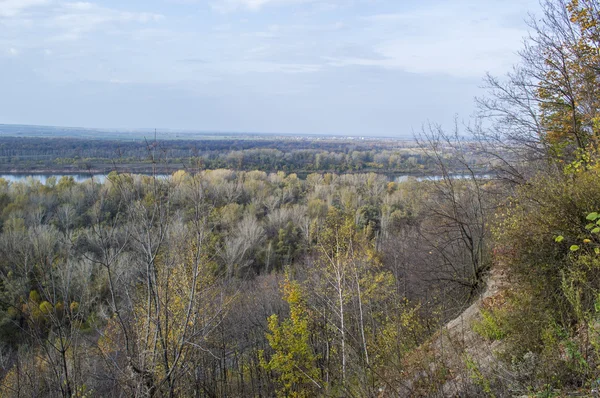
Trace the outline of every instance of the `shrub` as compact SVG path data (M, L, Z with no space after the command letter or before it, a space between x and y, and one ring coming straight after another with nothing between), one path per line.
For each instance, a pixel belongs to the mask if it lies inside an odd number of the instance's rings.
M473 331L479 335L489 340L493 341L497 340L501 340L506 337L506 334L502 327L501 328L499 317L496 315L494 310L490 310L482 309L481 311L482 319L479 321L475 321L472 326Z

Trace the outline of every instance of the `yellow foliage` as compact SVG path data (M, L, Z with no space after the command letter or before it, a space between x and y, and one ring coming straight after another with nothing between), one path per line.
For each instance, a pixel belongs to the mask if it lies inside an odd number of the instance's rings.
M52 304L47 301L43 301L39 306L40 311L44 314L47 315L51 314L53 312L53 308Z
M278 316L274 314L268 318L268 327L270 332L266 336L270 346L273 350L270 360L266 360L261 352L261 366L269 371L275 372L279 388L276 394L280 397L290 397L297 398L312 397L317 389L322 388L318 370L315 363L317 358L310 345L309 318L310 312L306 304L299 285L297 282L292 281L286 276L283 286L284 298L290 306L290 318L280 322Z

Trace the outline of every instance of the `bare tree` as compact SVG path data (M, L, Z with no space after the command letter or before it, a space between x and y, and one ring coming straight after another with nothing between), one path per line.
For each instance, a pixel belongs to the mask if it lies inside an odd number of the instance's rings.
M440 263L435 277L440 280L457 284L467 289L469 301L480 286L484 276L489 267L488 250L488 231L487 220L492 208L484 186L488 181L477 173L481 168L469 161L469 154L478 149L472 142L460 136L457 126L452 134L448 134L439 126L431 125L418 136L418 141L425 155L431 159L437 167L440 178L427 182L433 189L432 200L428 201L427 220L422 225L420 236L430 249L424 249L435 253Z

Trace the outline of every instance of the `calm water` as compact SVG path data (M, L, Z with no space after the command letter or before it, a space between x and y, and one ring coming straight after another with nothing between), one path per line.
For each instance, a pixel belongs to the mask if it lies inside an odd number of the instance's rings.
M2 178L10 182L24 182L30 179L39 181L43 184L47 183L48 179L54 177L58 183L59 179L64 176L68 176L72 177L76 182L80 183L93 178L95 182L101 183L105 182L107 178L107 174L0 174L0 178ZM165 178L170 175L165 174L161 174L156 176L160 178Z
M419 181L439 181L443 179L443 176L436 176L435 175L431 176L412 177ZM394 179L394 181L399 183L403 182L408 181L411 176L403 175L404 176L399 176ZM469 179L473 177L470 175L453 175L452 177L455 179ZM477 179L489 179L493 176L485 174L486 175L476 175Z
M107 178L105 174L0 174L0 177L10 182L25 182L29 178L39 181L43 184L46 184L48 179L52 177L56 178L57 182L63 176L72 176L76 182L80 183L93 178L95 182L104 183ZM440 180L442 176L428 176L424 177L412 177L419 181L434 180ZM406 175L394 177L394 181L398 182L398 183L407 181L411 176ZM465 178L469 178L471 177L466 175L453 176L458 179ZM164 179L170 175L165 174L161 174L157 176ZM491 178L487 175L479 176L481 178Z
M106 179L106 175L100 174L0 174L0 178L2 178L10 182L24 182L30 178L39 181L45 185L48 179L54 177L58 181L61 177L66 176L73 177L76 182L82 182L90 179L93 177L95 181L103 183Z

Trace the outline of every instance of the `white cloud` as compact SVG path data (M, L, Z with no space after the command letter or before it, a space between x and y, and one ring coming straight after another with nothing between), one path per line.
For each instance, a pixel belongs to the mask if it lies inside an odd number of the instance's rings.
M0 17L14 17L20 14L26 10L33 7L45 5L51 2L48 0L0 0Z
M316 0L218 0L213 3L213 8L219 11L224 12L228 12L237 10L242 9L253 10L255 11L260 9L265 6L278 5L284 5L306 3L311 2Z
M311 73L317 72L323 68L319 65L313 64L304 64L282 63L271 62L253 61L248 62L243 62L240 69L234 69L230 71L234 73L236 72L243 74L255 72L258 73L281 73L288 74Z
M443 74L458 77L481 77L487 72L498 74L506 72L518 59L516 53L521 46L522 38L527 34L526 29L518 24L507 25L503 22L506 16L514 17L513 13L522 17L527 9L527 5L515 1L506 3L501 7L495 7L491 1L478 2L469 1L460 3L440 3L438 6L404 13L380 14L363 18L370 26L369 30L373 36L370 40L373 52L380 57L366 57L347 55L343 57L329 57L331 66L361 65L403 70L412 73L424 73Z
M44 0L0 0L0 22L5 29L2 33L5 38L10 34L15 38L19 39L20 33L36 30L45 32L43 36L38 36L41 41L49 38L62 40L79 38L83 33L90 32L107 25L123 26L127 24L147 24L160 21L165 17L159 13L123 11L119 9L104 7L92 2L84 1Z
M131 12L101 7L95 4L87 2L70 2L68 3L63 3L56 14L49 23L52 27L60 29L63 32L56 36L55 39L62 40L72 40L77 39L83 34L96 30L102 26L114 24L137 23L145 24L153 22L157 22L165 18L160 14L141 12Z
M20 14L26 10L33 7L49 4L51 0L0 0L0 17L14 17Z
M301 0L156 0L131 2L99 0L0 0L0 76L0 80L14 95L0 107L11 115L23 115L23 121L36 122L29 115L66 124L74 114L89 125L100 119L106 125L160 123L226 129L281 130L379 132L397 131L400 119L408 128L435 114L438 121L451 120L456 112L467 114L480 77L487 70L503 72L514 59L514 52L519 49L524 27L518 23L538 0ZM71 102L50 101L46 98L60 98ZM148 123L147 116L157 116Z

